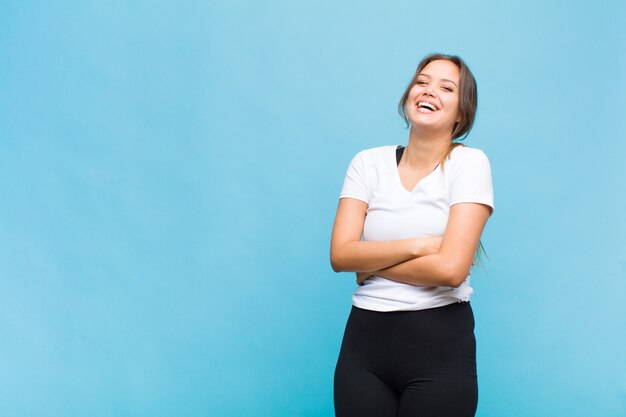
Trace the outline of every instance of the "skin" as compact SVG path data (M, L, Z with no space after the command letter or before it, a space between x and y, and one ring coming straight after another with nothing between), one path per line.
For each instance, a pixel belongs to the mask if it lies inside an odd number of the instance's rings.
M400 282L414 285L459 287L469 273L477 246L485 225L491 213L490 207L477 203L461 203L451 206L444 235L440 237L418 238L383 241L360 241L368 205L364 201L348 198L340 198L331 237L331 265L334 271L352 271L357 273L357 283L361 284L367 279L376 275ZM459 68L448 60L436 60L429 63L418 76L417 82L410 90L407 105L407 116L411 124L408 143L398 167L401 182L407 190L412 190L419 181L433 170L452 142L452 128L455 121L459 121ZM435 112L419 112L417 103L424 100L435 103L439 110Z

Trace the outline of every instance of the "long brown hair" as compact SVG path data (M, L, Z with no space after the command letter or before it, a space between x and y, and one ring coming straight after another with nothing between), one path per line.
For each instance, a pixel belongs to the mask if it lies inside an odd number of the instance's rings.
M469 133L474 123L477 109L477 84L475 78L463 59L458 56L438 53L432 53L423 58L418 65L413 77L403 94L398 105L398 111L406 124L407 129L410 124L407 115L406 106L410 91L417 82L420 74L425 67L431 62L437 60L447 60L455 64L459 69L460 74L459 89L459 111L461 118L460 122L455 122L452 128L452 141L447 151L440 160L441 169L444 170L445 161L449 159L452 151L456 147L465 145L454 140L463 141ZM489 258L480 240L474 258L474 262L482 266L482 259L480 252Z

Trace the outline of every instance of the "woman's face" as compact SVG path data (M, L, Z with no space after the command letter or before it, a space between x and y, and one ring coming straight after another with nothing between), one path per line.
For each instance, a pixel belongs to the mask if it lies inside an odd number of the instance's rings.
M459 85L460 73L458 68L453 62L446 60L435 60L426 65L418 76L416 84L410 90L407 102L407 115L412 127L426 128L436 130L446 131L452 133L452 129L455 122L459 122L461 118L459 114Z

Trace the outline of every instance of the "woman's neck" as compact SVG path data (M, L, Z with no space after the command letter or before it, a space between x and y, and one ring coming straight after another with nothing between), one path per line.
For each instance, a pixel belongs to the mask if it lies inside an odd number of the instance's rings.
M415 169L433 168L439 162L441 158L448 150L452 142L451 134L443 134L440 132L432 132L416 131L411 127L409 135L409 142L403 154L401 163L406 164Z

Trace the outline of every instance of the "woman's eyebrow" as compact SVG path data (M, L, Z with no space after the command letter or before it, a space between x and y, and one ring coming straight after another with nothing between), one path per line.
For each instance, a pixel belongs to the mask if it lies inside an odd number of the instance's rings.
M453 81L449 79L441 79L444 81L448 81L452 83L456 86L458 85ZM417 76L422 76L422 75L427 77L430 78L431 78L430 75L422 73Z

